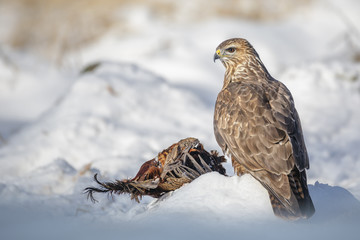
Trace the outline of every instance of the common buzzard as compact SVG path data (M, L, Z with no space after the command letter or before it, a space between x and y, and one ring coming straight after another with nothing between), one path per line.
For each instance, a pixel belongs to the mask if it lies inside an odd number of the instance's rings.
M233 168L238 175L249 173L256 179L268 190L270 199L275 215L288 219L309 218L314 214L315 210L308 190L306 173L305 169L309 169L309 160L303 136L299 117L291 94L284 84L273 78L268 72L256 51L247 40L240 38L234 38L222 42L216 49L214 60L219 59L226 68L223 86L217 98L214 116L214 131L217 142L225 153L231 156Z

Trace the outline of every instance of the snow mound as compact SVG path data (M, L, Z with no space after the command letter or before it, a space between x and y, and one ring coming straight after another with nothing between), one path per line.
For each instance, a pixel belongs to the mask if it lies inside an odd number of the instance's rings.
M259 182L249 175L245 175L240 178L236 176L230 177L225 177L215 172L203 175L186 186L179 189L168 196L164 199L160 199L149 205L150 214L151 218L153 214L160 215L166 213L179 214L186 214L195 217L202 221L211 221L211 219L224 220L235 219L239 221L244 218L248 221L252 219L274 219L274 217L267 191L262 186Z
M309 190L315 206L316 210L316 214L312 217L311 222L325 223L353 223L359 221L360 207L360 201L355 198L349 191L343 188L336 186L330 186L327 184L322 184L317 182L313 185L309 185Z
M192 221L205 222L212 222L221 221L230 222L234 221L239 222L277 222L279 219L274 216L267 191L264 188L259 182L249 175L226 177L215 172L203 175L189 184L157 200L155 200L148 205L145 212L137 216L136 219L145 218L143 219L152 220L157 218L164 219L171 219L175 217L192 218ZM349 223L359 219L360 209L360 203L350 192L343 188L336 186L331 186L317 182L314 185L310 184L309 188L316 210L315 215L307 221L311 223L328 223L345 222Z

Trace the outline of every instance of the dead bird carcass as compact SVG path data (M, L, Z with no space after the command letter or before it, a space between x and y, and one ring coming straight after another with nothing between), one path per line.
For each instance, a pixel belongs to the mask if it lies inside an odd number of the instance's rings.
M209 172L216 171L223 175L227 175L225 169L221 164L227 160L222 156L218 156L217 151L206 151L198 139L194 138L186 138L172 145L158 154L155 158L145 162L140 168L136 176L132 179L116 180L113 182L103 182L99 181L96 173L94 176L95 181L101 186L97 187L89 187L84 190L90 200L94 202L96 201L93 195L94 192L124 194L130 194L131 198L139 202L142 196L147 195L157 198L168 192L176 190L186 183L189 183L201 175Z

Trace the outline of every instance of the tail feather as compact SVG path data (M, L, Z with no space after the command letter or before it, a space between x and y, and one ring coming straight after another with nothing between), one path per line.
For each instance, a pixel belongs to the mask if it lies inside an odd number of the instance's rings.
M300 217L299 214L299 212L296 212L292 211L283 204L274 194L269 191L268 190L269 196L274 214L279 217L286 219L294 220Z
M311 198L308 190L307 183L306 174L305 170L301 172L295 167L288 176L289 183L292 193L293 199L297 202L290 202L290 205L284 205L273 193L269 191L269 195L273 210L275 215L279 216L279 217L287 219L294 220L301 218L309 218L315 213L315 209Z
M307 184L307 179L305 169L301 172L295 168L294 168L290 174L289 175L289 180L293 193L294 193L297 200L303 217L306 218L310 218L315 212L315 208L313 204L312 200L310 196ZM290 179L293 178L295 183L294 187L293 184L292 186Z

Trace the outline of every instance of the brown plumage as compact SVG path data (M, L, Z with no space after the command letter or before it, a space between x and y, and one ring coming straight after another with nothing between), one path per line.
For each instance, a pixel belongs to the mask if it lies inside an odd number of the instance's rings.
M131 199L135 199L138 203L142 196L147 195L157 198L170 191L176 190L186 183L189 183L201 175L209 172L216 171L225 176L225 170L221 163L225 161L224 156L218 156L216 151L207 152L197 138L186 138L172 145L158 154L156 158L148 161L143 164L135 177L131 179L117 180L114 182L100 182L97 178L97 174L95 174L94 179L100 186L99 188L93 187L89 187L84 190L92 201L96 201L92 194L95 192L104 192L121 194L126 193L131 194Z
M274 79L267 70L253 47L246 39L234 38L222 42L216 49L214 60L220 59L226 69L223 86L217 98L214 116L214 129L216 140L225 153L231 155L232 163L237 174L249 173L255 178L268 190L274 213L278 216L288 219L308 218L313 215L315 210L308 191L305 169L309 169L309 160L303 136L299 117L291 94L284 84Z

